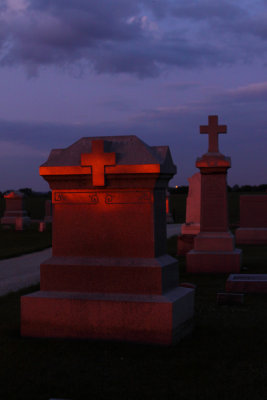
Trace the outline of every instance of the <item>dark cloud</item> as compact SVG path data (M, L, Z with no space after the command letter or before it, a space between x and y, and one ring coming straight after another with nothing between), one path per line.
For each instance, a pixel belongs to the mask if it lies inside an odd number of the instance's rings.
M89 1L85 0L20 0L16 7L0 8L0 65L24 65L30 75L35 75L40 67L53 66L67 67L77 63L85 70L93 68L97 73L128 73L141 77L156 76L165 68L198 68L203 65L214 66L252 59L266 54L266 46L258 41L256 47L253 39L244 41L244 30L247 26L249 36L266 38L266 25L262 16L258 13L251 19L248 11L242 6L242 2L223 0L217 3L213 0L178 2L171 0L108 0Z
M240 17L244 15L245 13L236 2L227 1L227 0L217 2L213 0L204 0L200 1L192 0L188 0L185 2L176 2L176 4L171 7L171 13L177 17L182 18L186 18L196 20L210 20L214 18L218 20L235 20Z

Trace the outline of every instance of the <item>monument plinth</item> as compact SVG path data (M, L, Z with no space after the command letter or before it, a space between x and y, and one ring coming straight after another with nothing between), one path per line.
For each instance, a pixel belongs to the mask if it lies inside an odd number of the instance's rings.
M196 160L196 166L200 169L201 177L201 201L200 224L200 231L194 240L194 249L187 253L187 272L196 273L213 273L236 272L240 272L240 264L241 250L235 248L234 238L229 230L228 215L227 182L227 171L231 164L230 158L226 157L219 152L218 145L218 133L226 133L226 125L218 126L218 116L209 116L209 126L200 126L200 133L209 133L209 145L208 152Z
M67 337L131 341L166 344L174 343L191 330L194 298L194 290L179 286L179 274L177 261L166 253L166 190L169 180L177 172L167 146L150 147L135 136L115 136L98 138L84 138L63 150L52 150L47 162L40 167L40 174L48 181L52 191L53 213L53 232L52 257L41 264L41 291L21 297L21 332L23 336L48 337Z

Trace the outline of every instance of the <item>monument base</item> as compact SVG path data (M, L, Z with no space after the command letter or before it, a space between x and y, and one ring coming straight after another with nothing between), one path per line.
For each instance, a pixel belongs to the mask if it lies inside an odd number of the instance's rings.
M81 338L126 341L145 343L168 345L176 343L184 336L191 332L193 325L194 301L194 289L179 287L162 295L147 296L143 295L87 293L67 292L54 292L40 291L21 297L21 336L40 337Z
M239 244L252 244L267 245L267 228L238 228L235 233L236 243Z
M66 292L101 293L120 293L140 295L159 295L170 290L179 285L179 272L177 260L167 254L154 258L146 258L88 257L64 257L54 256L42 263L40 267L40 283L41 291Z
M185 255L194 248L194 241L195 235L191 235L183 234L181 235L179 235L177 241L177 254L180 255Z
M240 272L242 250L237 249L227 252L228 251L221 252L223 251L205 252L193 250L187 253L186 258L186 272L191 273L229 273L231 272L236 273Z

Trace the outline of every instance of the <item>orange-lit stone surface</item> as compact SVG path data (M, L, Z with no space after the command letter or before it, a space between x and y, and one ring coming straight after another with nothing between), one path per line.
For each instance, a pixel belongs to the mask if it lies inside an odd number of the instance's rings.
M240 227L235 231L236 242L240 244L252 244L267 245L267 195L241 195L240 198Z
M47 162L40 167L40 174L48 181L52 191L53 213L53 250L52 257L41 264L41 291L21 298L21 335L26 336L49 337L85 337L95 339L122 340L166 344L173 344L192 329L194 289L179 287L179 273L177 261L166 253L166 190L169 180L176 172L168 147L149 147L135 136L117 136L97 138L83 138L65 150L52 150Z
M209 151L196 161L196 166L200 169L201 177L201 201L200 224L200 231L194 240L194 248L186 254L187 268L187 272L194 273L213 273L236 272L240 272L241 254L241 250L235 248L234 238L229 230L228 221L227 179L227 170L231 165L230 158L226 157L219 152L218 147L218 133L226 133L226 125L218 126L218 116L209 116L209 126L200 126L200 133L209 133Z

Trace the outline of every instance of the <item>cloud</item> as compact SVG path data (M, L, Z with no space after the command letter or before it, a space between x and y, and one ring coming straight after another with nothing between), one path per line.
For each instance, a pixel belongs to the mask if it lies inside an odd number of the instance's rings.
M42 150L39 150L27 145L14 141L0 140L0 156L1 158L22 157L28 157L32 158L39 157L45 157L47 156L47 152Z
M259 11L252 20L248 10L241 1L222 0L218 3L213 0L197 1L190 0L178 3L171 0L100 0L94 1L80 0L6 0L0 8L0 65L24 65L30 76L36 75L40 68L55 66L70 68L74 64L79 64L81 70L112 74L127 73L143 78L156 76L164 70L171 68L197 68L208 65L214 66L238 62L266 55L266 44L261 43L266 36L266 25L256 23L264 18ZM244 44L244 27L253 25L253 29L245 34L251 37ZM255 45L256 34L258 41Z
M250 103L251 102L267 102L267 81L263 82L251 84L231 90L229 90L224 94L224 98L229 99L233 101L244 102Z

